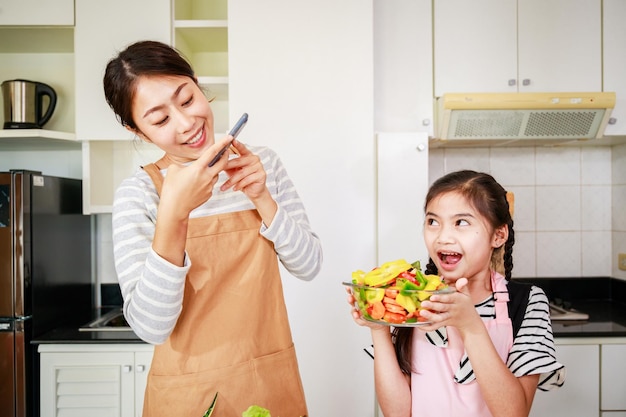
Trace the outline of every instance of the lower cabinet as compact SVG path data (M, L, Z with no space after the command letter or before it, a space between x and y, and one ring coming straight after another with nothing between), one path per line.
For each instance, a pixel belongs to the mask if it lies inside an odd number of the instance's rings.
M537 391L530 415L532 417L626 417L626 399L623 394L626 390L626 340L621 339L590 339L579 338L575 339L555 339L557 359L566 366L567 372L564 385L557 390L546 392Z
M132 344L91 344L39 345L41 364L41 417L101 416L106 417L141 417L145 387L153 352L153 346L141 343Z

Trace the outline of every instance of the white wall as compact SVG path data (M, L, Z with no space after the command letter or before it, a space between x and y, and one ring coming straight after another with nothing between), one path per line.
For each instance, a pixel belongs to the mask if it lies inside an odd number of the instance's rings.
M626 279L626 271L619 270L617 266L617 258L619 253L626 253L626 145L613 147L611 156L612 174L612 232L612 276L622 279Z

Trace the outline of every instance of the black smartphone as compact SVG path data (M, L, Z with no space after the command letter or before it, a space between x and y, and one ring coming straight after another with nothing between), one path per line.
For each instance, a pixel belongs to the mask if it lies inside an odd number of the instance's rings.
M235 139L246 124L248 120L248 114L244 113L234 126L228 134L233 137L233 141ZM211 167L219 160L232 144L232 139L223 147L209 163L208 166Z

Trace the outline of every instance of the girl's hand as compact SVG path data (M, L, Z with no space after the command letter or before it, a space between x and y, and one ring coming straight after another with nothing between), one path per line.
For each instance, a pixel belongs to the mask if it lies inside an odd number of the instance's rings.
M483 326L482 321L476 311L467 286L468 280L465 278L459 278L455 284L457 292L446 294L436 294L431 296L429 300L422 302L421 305L425 310L420 311L420 315L433 323L428 325L420 326L419 330L432 331L444 326L452 326L458 329L462 334L477 325Z
M373 331L381 330L384 331L389 332L390 330L389 326L384 325L371 322L364 319L359 309L355 306L356 300L350 288L345 287L348 294L347 301L351 308L351 314L355 322L356 323L361 326L368 327Z
M257 199L269 193L266 184L266 173L259 157L251 152L247 147L235 139L232 144L238 152L239 156L228 161L224 169L230 178L221 186L221 190L224 191L231 187L236 191L241 191L253 202Z

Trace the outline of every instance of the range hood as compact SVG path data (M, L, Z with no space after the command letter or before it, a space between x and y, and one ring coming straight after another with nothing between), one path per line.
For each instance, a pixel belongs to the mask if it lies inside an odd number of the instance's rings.
M435 108L437 124L433 141L443 145L473 145L477 146L511 144L518 146L525 144L551 144L569 141L588 140L602 137L616 99L615 93L609 92L583 93L458 93L446 94L437 98Z

